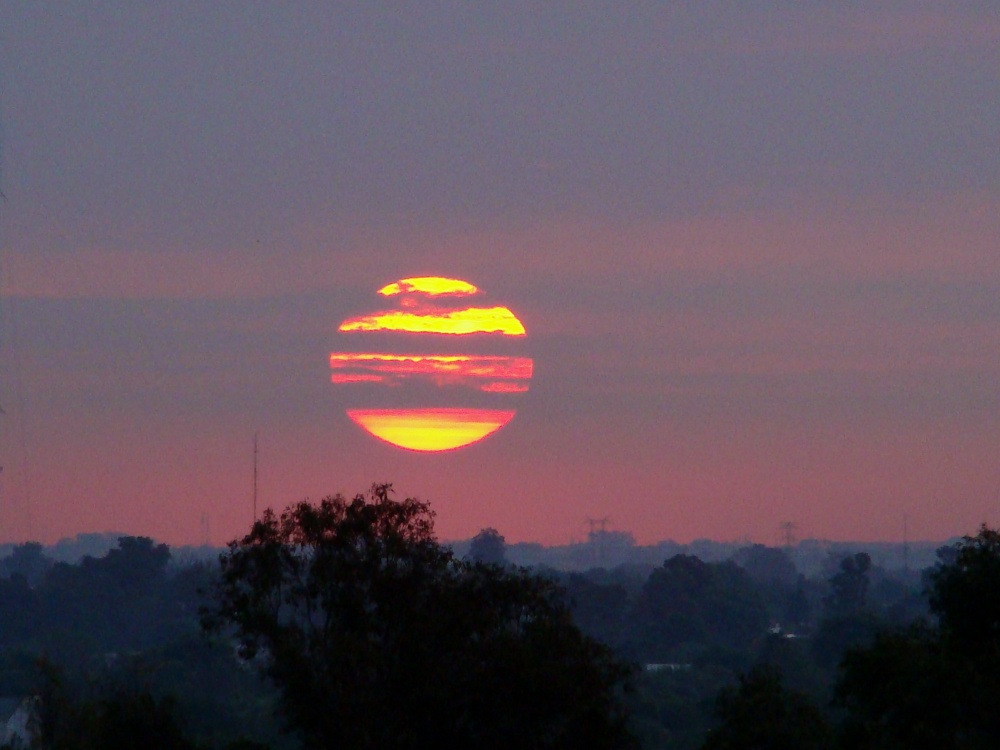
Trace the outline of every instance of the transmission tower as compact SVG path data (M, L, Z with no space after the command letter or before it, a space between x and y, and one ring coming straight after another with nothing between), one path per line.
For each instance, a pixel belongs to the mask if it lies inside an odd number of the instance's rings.
M794 546L797 540L796 534L797 530L797 525L793 522L789 521L785 521L779 524L779 533L783 546L790 548Z
M605 555L605 540L607 525L610 518L606 516L601 518L592 518L588 517L586 520L589 526L589 530L588 541L592 544L596 538L598 549L598 561L603 567Z
M903 545L904 571L908 573L909 571L909 566L910 548L908 536L908 516L904 514Z

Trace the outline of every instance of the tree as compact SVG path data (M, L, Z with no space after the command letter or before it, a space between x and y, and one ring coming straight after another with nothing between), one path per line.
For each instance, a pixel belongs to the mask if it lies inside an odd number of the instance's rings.
M847 711L840 730L842 748L872 748L925 750L963 747L963 743L956 743L956 725L965 701L961 684L965 677L955 674L955 668L941 649L935 634L923 626L918 625L904 631L879 633L870 647L851 650L845 655L835 690L835 703Z
M231 542L221 559L221 577L215 606L204 614L207 628L232 627L244 657L261 667L279 689L288 726L301 733L307 747L379 748L458 747L497 748L612 748L632 746L620 698L629 674L604 647L585 637L574 626L555 583L520 570L458 560L433 536L433 514L427 504L412 498L395 502L389 485L374 485L368 495L328 497L315 505L303 501L276 515L268 509L242 540Z
M38 593L30 587L25 577L20 573L15 573L9 578L0 578L0 640L0 648L18 644L29 638L38 630L39 624L38 609Z
M170 548L147 537L119 537L117 547L100 558L84 557L78 566L60 562L52 566L39 589L42 621L46 624L46 647L50 655L62 662L84 659L92 652L133 650L149 646L171 634L171 627L182 613L164 609L167 577L166 569L170 559Z
M821 750L831 746L832 732L821 712L802 695L785 689L781 681L780 671L764 664L739 677L739 687L724 689L719 695L716 705L716 712L721 724L710 732L702 750Z
M196 750L196 745L183 733L172 699L156 699L146 687L105 682L91 689L91 695L80 696L67 689L63 675L51 665L42 664L42 680L29 725L34 738L32 745L51 750L131 750L142 747L146 750Z
M38 586L45 574L52 565L53 561L45 555L41 544L37 542L26 542L15 546L8 557L0 561L0 576L22 575L29 586L34 587Z
M839 571L829 579L831 594L823 601L832 616L852 616L860 613L866 608L869 583L869 571L871 567L871 559L869 553L861 552L842 559Z
M629 597L627 589L621 583L596 583L583 574L577 573L570 573L561 577L561 584L566 591L567 603L571 610L574 620L583 632L604 643L615 646L620 644L629 608Z
M745 571L734 563L706 563L692 555L675 555L650 574L637 601L633 621L633 637L642 658L648 661L672 661L689 654L690 648L719 647L743 651L749 647L752 641L766 632L768 623L766 606L758 590Z
M996 654L1000 649L1000 530L990 529L984 523L976 537L965 537L956 545L952 563L940 565L931 575L930 605L932 612L938 616L942 631L957 645L968 651L981 654L984 649Z
M843 747L917 750L978 749L995 748L1000 728L1000 592L1000 532L983 526L976 537L967 537L940 556L942 563L928 576L931 611L938 617L938 629L919 623L905 630L881 633L869 648L856 648L846 655L835 690L836 701L848 712L842 729Z
M755 582L766 586L786 588L793 588L797 585L799 578L798 570L786 551L778 548L768 547L761 544L753 544L737 551L733 556L733 561L745 570Z
M506 539L494 528L490 527L482 530L472 539L469 552L471 558L476 562L499 565L506 565Z
M157 544L149 537L139 537L123 536L118 539L118 547L110 550L103 558L84 558L83 566L91 565L95 571L106 576L124 594L129 596L148 591L149 587L162 583L171 555L169 548L166 544Z
M819 623L811 642L811 649L817 662L831 671L835 668L849 649L871 645L878 630L885 625L867 605L871 559L867 553L861 552L841 558L838 571L829 578L830 593L823 599L824 616Z

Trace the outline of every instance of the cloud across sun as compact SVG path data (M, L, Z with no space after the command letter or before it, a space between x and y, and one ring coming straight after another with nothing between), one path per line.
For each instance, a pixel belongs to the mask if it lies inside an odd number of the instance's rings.
M339 335L349 337L352 344L365 343L359 350L330 353L331 380L335 385L364 390L358 396L376 401L393 401L392 406L348 406L347 416L375 437L404 449L429 452L456 449L474 443L499 430L513 418L517 410L510 408L510 400L528 391L534 363L529 356L502 354L454 353L456 345L479 349L502 340L525 338L525 327L509 308L500 305L480 306L468 303L483 293L470 282L443 277L413 277L388 284L377 291L391 304L388 308L347 318L338 328ZM402 341L415 351L386 350ZM429 398L447 399L444 405L422 403ZM481 400L491 399L488 407Z

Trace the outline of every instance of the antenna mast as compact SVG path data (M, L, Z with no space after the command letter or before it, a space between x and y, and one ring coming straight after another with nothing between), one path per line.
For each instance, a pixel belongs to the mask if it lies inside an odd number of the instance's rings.
M258 483L258 433L255 431L253 439L253 492L252 496L253 508L253 522L255 523L257 519L257 505Z
M795 545L797 526L793 521L785 521L779 524L780 536L783 545L787 548L791 548Z
M606 529L610 518L606 516L601 518L592 518L588 517L586 520L590 529L588 537L588 542L592 544L596 539L598 543L598 559L601 565L604 565L605 551Z
M908 573L909 571L909 564L910 548L908 534L908 515L904 514L903 545L904 571Z

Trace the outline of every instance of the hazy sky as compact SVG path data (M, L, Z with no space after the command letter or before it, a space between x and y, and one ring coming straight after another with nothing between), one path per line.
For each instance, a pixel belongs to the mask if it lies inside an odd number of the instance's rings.
M259 434L259 495L262 506L361 490L377 480L432 502L443 538L466 537L491 524L512 540L563 542L586 536L586 517L602 517L643 541L705 537L775 542L781 521L796 522L800 536L869 540L924 537L940 539L1000 521L1000 15L997 4L905 1L870 3L250 3L0 3L0 291L0 542L114 529L180 543L227 540L246 531L251 518L253 434ZM430 273L470 280L524 321L536 372L514 421L482 443L441 455L414 454L375 440L350 423L328 370L339 322L374 306L376 289L396 279Z

